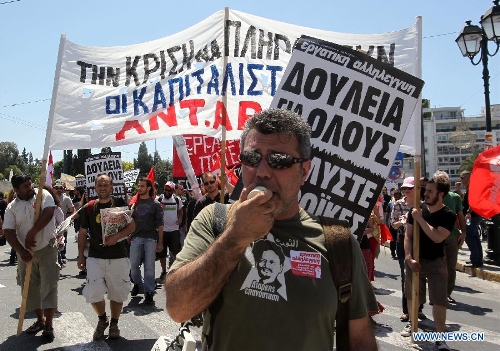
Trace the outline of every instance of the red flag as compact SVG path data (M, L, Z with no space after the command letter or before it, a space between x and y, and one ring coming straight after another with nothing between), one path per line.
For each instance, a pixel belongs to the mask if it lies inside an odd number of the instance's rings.
M45 184L52 186L53 180L54 165L53 164L53 159L50 149L49 151L49 155L47 167L46 172L46 177Z
M232 169L227 172L228 181L234 186L235 186L239 179L235 172L236 168L236 166L235 165Z
M152 183L154 187L155 179L155 174L154 165L150 170L148 174L147 179L149 179ZM129 204L129 206L131 206L135 204L138 201L139 195L140 194L136 193L131 200Z
M476 213L485 218L490 218L500 213L500 146L497 146L481 153L475 161L470 179L468 191L468 200L469 204Z

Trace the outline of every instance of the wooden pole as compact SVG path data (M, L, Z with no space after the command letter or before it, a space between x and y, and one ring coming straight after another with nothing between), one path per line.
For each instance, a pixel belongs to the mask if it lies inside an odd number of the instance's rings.
M23 287L22 298L19 316L17 331L17 336L21 335L22 333L24 318L26 310L26 306L32 268L32 260L27 263L26 268L25 277ZM36 222L41 212L41 205L43 190L44 184L45 186L46 168L47 161L46 158L42 160L40 179L39 185L36 198L35 209L34 223ZM33 257L34 253L33 248L30 248L30 253Z
M228 109L227 102L227 91L223 91L222 100L224 108L225 113L223 113L222 120L221 152L220 158L221 170L221 176L224 172L225 175L226 163L226 156L225 158L226 150L226 127L228 115L227 114ZM226 177L222 177L221 184L220 203L223 204L225 196ZM226 33L225 28L229 19L229 8L225 6L224 15L224 22L223 27L224 33ZM223 82L226 72L227 68L228 58L224 49L223 64ZM224 34L224 41L229 40ZM226 42L224 42L224 47L226 47Z
M419 272L412 272L412 298L411 315L410 313L411 319L412 333L418 331L418 310L420 305L419 300ZM420 205L420 155L415 155L414 170L414 193L415 193L413 206L418 209ZM413 259L419 262L420 244L420 231L419 227L418 222L414 221L413 228ZM415 343L415 341L412 334L411 338L413 343Z

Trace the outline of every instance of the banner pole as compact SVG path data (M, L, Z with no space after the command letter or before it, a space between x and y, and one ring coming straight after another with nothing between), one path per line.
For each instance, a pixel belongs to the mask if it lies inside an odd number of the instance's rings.
M41 171L35 206L35 211L34 222L36 222L40 214L43 190L45 184L47 160L54 117L54 113L61 68L62 60L66 38L65 34L62 34L60 40L59 50L54 81L51 104L50 108L45 141L41 164ZM22 334L23 323L26 310L26 305L32 268L32 260L27 263L24 283L23 286L22 298L17 329L17 336ZM30 249L31 256L34 252L33 249Z
M412 335L411 338L414 344L413 333L418 331L418 312L420 304L419 301L419 291L420 283L419 279L420 273L412 271L412 291L411 298L412 296L411 316ZM419 208L420 204L420 155L415 155L414 162L414 190L415 194L413 207ZM413 259L420 263L419 255L420 251L420 230L418 222L414 220L413 229Z
M221 175L224 173L225 176L226 163L226 159L225 155L226 151L226 135L227 113L228 109L227 102L227 92L222 89L223 93L222 97L223 107L224 105L222 120L222 128L221 149L221 153L220 157L221 163ZM226 177L221 177L221 188L220 203L223 204L225 196ZM223 63L222 78L223 83L226 73L228 58L224 50ZM225 27L229 19L229 7L225 7L224 12L224 17L223 30L226 34ZM229 38L224 35L224 47L226 47L226 42Z

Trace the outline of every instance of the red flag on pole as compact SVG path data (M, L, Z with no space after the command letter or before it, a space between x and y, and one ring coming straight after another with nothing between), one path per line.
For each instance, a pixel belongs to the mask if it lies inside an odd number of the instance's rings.
M154 187L155 179L155 174L154 165L150 170L147 177L152 183ZM135 204L138 201L139 195L140 194L136 193L131 200L129 204L129 206L131 206Z
M469 204L476 213L485 218L490 218L500 213L500 146L497 146L481 153L475 161L470 179L468 191L468 200Z
M50 150L49 149L49 154L47 167L45 184L52 186L53 180L54 165L53 164L53 158Z

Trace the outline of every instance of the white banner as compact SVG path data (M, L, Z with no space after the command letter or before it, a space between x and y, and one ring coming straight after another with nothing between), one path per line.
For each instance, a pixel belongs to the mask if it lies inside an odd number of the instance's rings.
M140 142L169 135L198 134L220 137L222 125L227 112L227 139L238 139L245 121L249 116L269 106L280 82L291 55L292 47L300 35L304 34L366 51L370 55L418 77L419 29L418 22L405 29L388 33L363 35L332 32L283 23L233 10L228 10L228 20L224 21L224 11L219 11L191 28L165 38L135 45L115 47L94 47L78 45L62 37L51 112L48 131L50 149L67 149L114 146ZM223 96L227 97L227 107L222 102ZM410 146L413 139L414 135L409 135ZM224 55L228 57L224 68Z
M97 194L95 188L95 181L97 176L104 173L109 175L113 183L113 190L112 195L116 197L121 197L125 198L125 185L121 157L121 152L113 152L111 153L103 153L90 156L86 158L85 165L86 188L89 200L97 198Z
M308 212L329 217L350 220L352 233L362 236L365 225L385 183L386 178L422 90L423 81L358 51L314 38L303 36L296 44L293 54L278 91L271 105L276 108L287 108L300 114L311 125L312 167L305 184L301 189L300 204Z

